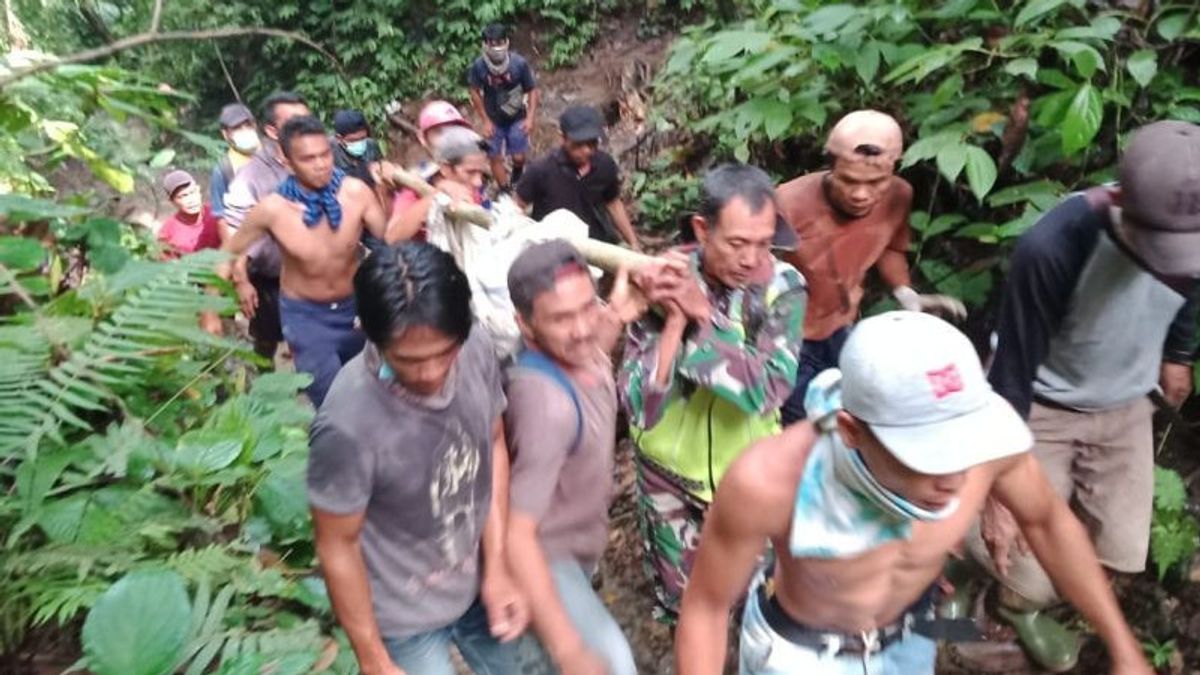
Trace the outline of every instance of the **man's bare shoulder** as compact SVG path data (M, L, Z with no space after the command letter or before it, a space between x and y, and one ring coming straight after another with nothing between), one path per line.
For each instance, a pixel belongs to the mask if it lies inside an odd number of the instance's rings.
M347 199L359 199L367 197L375 198L374 193L370 186L357 177L346 175L339 189L339 198L344 201Z
M750 446L732 465L722 480L714 501L719 505L731 505L736 511L733 518L745 527L772 536L785 532L789 524L795 495L817 433L810 422L803 421L790 425L778 434L762 439Z
M907 212L911 209L914 191L912 185L904 178L898 175L894 175L892 179L892 186L891 191L893 208Z

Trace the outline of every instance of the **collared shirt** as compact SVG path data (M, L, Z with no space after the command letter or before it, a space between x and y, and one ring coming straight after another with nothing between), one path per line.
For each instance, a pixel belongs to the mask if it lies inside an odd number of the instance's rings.
M607 211L607 205L620 197L621 184L618 167L610 155L598 150L592 159L589 172L581 177L561 146L527 167L516 187L516 194L523 202L532 205L532 217L538 221L557 209L568 209L589 225L589 237L614 244L618 238Z
M264 138L263 145L243 168L237 172L225 196L223 218L232 230L238 229L251 209L269 194L273 193L290 174L287 169L275 156L276 143ZM281 272L282 260L278 246L272 237L266 236L255 242L247 253L250 259L250 273L263 277L278 278Z
M656 315L650 314L630 326L618 388L632 425L647 430L655 425L672 399L687 397L697 387L707 389L748 415L768 415L779 409L794 387L801 347L807 291L804 279L791 265L776 260L769 283L735 290L708 283L697 275L713 309L709 323L691 328L677 355L665 387L655 384L659 342L664 322ZM699 251L692 253L693 265L699 267Z

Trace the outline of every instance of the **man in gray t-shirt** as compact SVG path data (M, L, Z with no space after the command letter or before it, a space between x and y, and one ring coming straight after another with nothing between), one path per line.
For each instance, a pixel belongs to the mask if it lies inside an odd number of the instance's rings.
M505 414L505 428L512 453L511 510L508 529L508 556L515 579L530 600L532 619L540 645L523 643L522 660L551 661L559 673L633 675L637 670L626 638L593 589L589 579L608 542L608 509L612 491L617 402L610 352L625 322L636 319L643 309L629 290L627 277L620 274L608 307L599 301L585 261L569 243L559 240L532 246L516 258L509 271L508 284L526 346L508 373L509 407Z
M363 673L419 675L452 672L448 646L453 642L476 672L515 672L515 650L510 641L522 632L527 621L525 603L511 581L501 553L506 509L508 461L500 416L505 406L498 365L487 332L472 324L468 281L449 255L423 242L382 248L366 259L354 277L360 324L371 342L337 376L311 429L308 483L317 551L338 620L348 634Z

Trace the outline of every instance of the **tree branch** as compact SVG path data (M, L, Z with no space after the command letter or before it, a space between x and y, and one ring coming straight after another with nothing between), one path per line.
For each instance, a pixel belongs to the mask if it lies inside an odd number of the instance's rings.
M147 32L152 33L158 33L161 23L161 18L163 6L163 0L155 0L150 26Z
M22 68L15 69L0 77L0 90L24 78L53 70L63 65L83 63L108 57L125 50L160 42L224 39L256 35L282 38L303 44L323 55L330 61L341 78L348 83L349 78L337 57L320 45L301 33L266 27L229 27L209 30L162 32L145 32L117 40L103 47L81 51L56 60L46 61Z

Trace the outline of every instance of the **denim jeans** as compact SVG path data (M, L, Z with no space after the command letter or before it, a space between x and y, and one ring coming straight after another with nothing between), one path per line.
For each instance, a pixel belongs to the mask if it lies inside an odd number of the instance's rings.
M305 391L315 407L319 409L341 366L359 354L365 343L365 334L355 326L356 304L353 294L340 302L321 303L293 298L281 294L279 300L283 335L291 350L296 370L311 375L314 379Z
M589 650L607 663L609 675L636 675L637 670L631 648L622 630L592 587L589 573L574 559L567 558L550 561L551 572L559 598L570 620ZM548 654L531 632L526 634L520 649L523 675L557 672Z
M836 655L839 645L831 645L829 650L821 651L792 643L772 629L762 614L756 584L749 593L744 611L740 640L740 675L785 675L802 673L808 675L934 675L937 652L937 643L920 635L912 634L867 657L865 666L862 655Z
M450 656L449 645L455 645L473 672L479 675L511 675L518 672L516 642L500 643L491 634L486 611L479 599L454 623L436 630L402 639L385 638L385 646L392 661L409 675L456 675Z
M804 400L808 385L815 376L826 369L837 367L841 351L849 335L851 327L845 326L837 330L824 340L803 340L795 386L782 408L781 413L782 424L787 425L805 418Z

